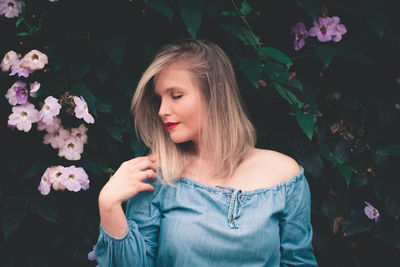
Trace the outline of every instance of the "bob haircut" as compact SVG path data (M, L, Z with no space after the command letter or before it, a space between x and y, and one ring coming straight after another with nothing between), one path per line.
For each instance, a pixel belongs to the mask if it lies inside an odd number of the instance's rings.
M207 151L215 167L213 174L217 177L231 177L248 152L256 145L256 135L254 127L247 117L238 88L233 68L229 59L225 53L219 46L212 42L204 40L183 39L174 43L166 45L158 52L148 68L144 72L138 84L131 103L131 111L134 117L135 131L156 158L157 174L161 174L162 182L172 185L172 181L179 178L186 165L190 162L191 158L196 152L192 141L181 143L174 143L170 138L167 130L158 114L160 104L154 93L154 84L158 74L172 64L177 63L182 63L192 75L192 79L197 85L206 103L206 113L204 117L200 139L201 150L206 147L212 149Z

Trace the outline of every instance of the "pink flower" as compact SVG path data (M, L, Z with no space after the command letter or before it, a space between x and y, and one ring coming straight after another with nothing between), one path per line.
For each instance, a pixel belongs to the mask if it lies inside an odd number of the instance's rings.
M89 188L89 181L88 176L84 170L83 168L72 165L72 166L64 168L63 173L61 177L61 182L68 190L72 191L77 192L81 189L85 190Z
M48 132L44 137L43 142L45 144L50 144L52 148L56 149L63 148L65 144L65 141L70 138L70 134L68 130L67 130L62 127L61 126L58 130L52 133Z
M326 42L332 40L332 36L337 34L336 33L336 25L335 21L331 18L327 17L325 18L319 17L319 22L313 21L314 27L311 28L308 32L310 36L317 36L318 40L322 42Z
M30 74L34 72L34 71L28 68L22 66L21 64L21 60L17 60L19 59L13 61L11 67L11 71L9 75L12 76L16 74L18 74L18 77L20 77L22 76L27 78Z
M29 93L31 97L36 97L36 93L40 88L41 84L36 81L35 82L31 84L30 88L30 92Z
M94 119L92 115L89 113L87 104L83 97L78 97L74 96L74 102L76 105L75 109L74 109L76 117L81 119L82 117L86 123L94 123Z
M21 81L18 81L14 83L11 88L9 88L6 95L5 96L8 100L10 105L16 105L18 102L17 98L16 93L19 88L25 88L27 84Z
M48 64L48 58L46 54L40 52L40 51L33 49L35 50L32 50L24 56L21 60L21 66L25 68L28 68L32 70L38 70L43 69L46 64Z
M19 104L23 104L27 102L28 100L28 92L26 88L22 88L21 87L17 88L15 95L16 94L17 103Z
M4 15L5 17L10 18L18 17L18 16L21 12L23 3L22 1L12 0L1 0L0 3L0 15Z
M9 115L9 117L8 124L16 126L18 130L22 131L29 132L31 128L33 123L38 121L38 114L39 112L35 109L33 104L29 103L26 103L22 105L13 106L12 111L13 113Z
M61 106L58 102L58 99L57 99L52 96L48 96L45 100L45 104L39 113L39 119L43 121L45 123L50 125L53 123L54 119L53 117L59 114L60 112Z
M336 16L335 15L332 19L336 25L335 24L336 34L332 36L332 40L335 42L339 42L342 38L342 35L346 33L347 31L346 27L342 24L338 24L340 23L340 18Z
M3 72L9 71L12 64L15 60L18 60L18 56L15 52L11 50L5 55L1 63L1 67Z
M75 138L70 136L66 141L65 139L64 145L59 150L58 156L63 157L64 157L68 160L79 160L81 157L82 152L83 154L83 143L78 140Z
M48 195L50 191L50 188L51 184L49 176L50 168L47 168L42 176L40 183L38 187L38 188L42 195Z
M37 129L40 131L46 130L46 132L51 133L53 133L59 130L61 126L61 119L55 116L54 115L52 124L47 124L45 123L41 120L38 121Z

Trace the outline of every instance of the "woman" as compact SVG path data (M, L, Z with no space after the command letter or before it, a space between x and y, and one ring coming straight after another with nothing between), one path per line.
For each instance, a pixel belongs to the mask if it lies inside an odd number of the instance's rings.
M316 266L312 245L312 228L310 222L310 192L303 168L290 157L277 152L255 148L255 132L242 107L233 69L227 55L215 44L208 41L186 39L163 47L142 76L132 100L132 109L135 119L136 132L150 149L151 154L124 162L99 193L100 233L95 249L95 257L101 266ZM125 200L127 204L125 215L121 206Z

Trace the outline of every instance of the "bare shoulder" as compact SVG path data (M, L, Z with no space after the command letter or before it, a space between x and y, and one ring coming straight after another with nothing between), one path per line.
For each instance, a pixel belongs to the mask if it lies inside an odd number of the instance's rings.
M283 182L290 179L299 174L301 170L299 165L296 160L282 153L275 151L271 150L261 149L255 148L252 152L249 157L252 167L256 170L260 177L265 177L268 186L272 186Z

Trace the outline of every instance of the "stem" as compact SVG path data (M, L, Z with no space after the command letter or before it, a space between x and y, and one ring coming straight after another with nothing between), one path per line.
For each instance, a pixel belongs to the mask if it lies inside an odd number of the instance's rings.
M258 40L257 39L255 34L248 23L245 16L241 14L241 13L236 4L234 1L235 0L231 0L231 1L233 5L236 10L236 11L240 16L240 17L247 27L248 29L251 33L253 37L256 42L259 49L261 49L262 48Z

